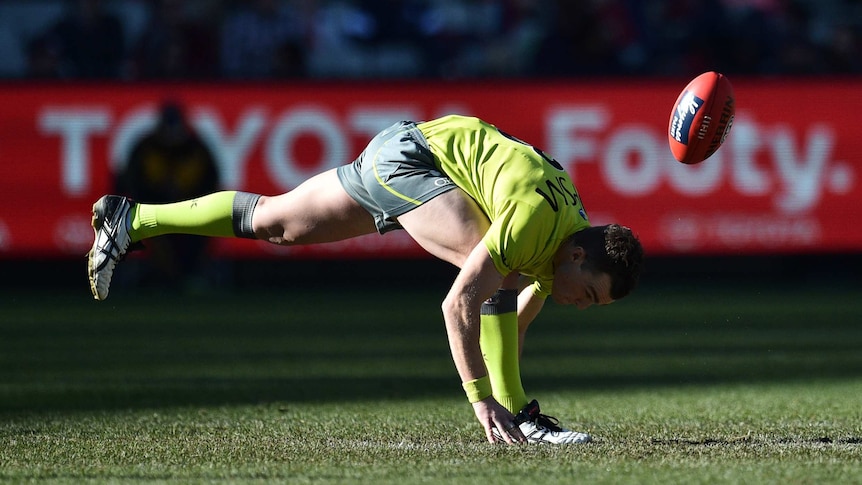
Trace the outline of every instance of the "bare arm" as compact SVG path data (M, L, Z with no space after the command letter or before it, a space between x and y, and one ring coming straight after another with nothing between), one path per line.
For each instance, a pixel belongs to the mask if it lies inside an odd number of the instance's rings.
M484 245L480 243L468 256L443 303L443 311L451 353L460 378L464 382L487 376L487 372L479 345L481 304L493 295L503 281L503 277L497 270ZM497 428L505 441L511 443L513 438L520 441L525 439L517 428L511 436L504 430L512 425L513 415L490 396L473 404L477 418L485 429L488 441L494 443L493 429Z
M462 381L469 381L483 376L487 373L478 343L480 331L480 316L481 304L496 291L503 279L495 267L483 246L479 246L471 252L454 282L443 304L444 317L451 351L456 368Z

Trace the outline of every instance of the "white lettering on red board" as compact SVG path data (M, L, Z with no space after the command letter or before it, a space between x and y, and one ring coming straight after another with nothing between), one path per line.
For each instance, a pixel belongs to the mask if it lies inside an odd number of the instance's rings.
M241 112L231 129L218 109L208 106L194 106L189 110L191 123L213 150L225 187L242 187L245 182L245 168L255 148L261 145L264 162L274 184L288 191L313 174L292 157L292 146L300 135L309 135L319 140L324 152L314 165L314 173L349 162L352 155L348 135L358 134L369 138L397 120L419 119L417 110L407 106L361 106L349 111L346 123L324 105L296 106L275 115L262 106L250 106ZM112 170L117 171L123 166L134 142L154 125L157 114L157 106L147 103L131 109L123 116L115 120L110 107L43 107L39 115L41 134L60 138L61 189L70 196L85 194L91 185L92 139L98 136L110 136L109 157Z
M39 129L46 135L59 137L61 141L60 149L62 189L70 195L79 195L87 192L91 182L90 159L90 141L93 136L107 131L111 121L110 107L58 107L46 106L42 111L39 117Z
M639 122L619 122L605 105L560 105L549 111L544 120L544 149L565 166L577 183L579 167L594 163L604 184L618 195L632 197L650 196L667 187L684 196L699 197L716 194L728 185L740 195L754 197L771 196L774 207L784 213L800 213L816 207L825 191L839 195L850 193L856 186L854 166L835 158L836 132L825 122L810 123L803 132L787 124L759 124L751 113L738 112L733 133L722 148L707 161L697 165L678 164L668 152L665 130ZM315 172L347 163L355 156L350 145L351 136L368 138L399 119L421 119L421 111L410 105L360 105L347 110L346 116L336 114L324 104L309 103L273 113L266 107L250 104L229 123L217 108L209 105L190 106L191 123L211 145L219 163L225 187L243 187L252 153L259 149L268 174L276 186L287 191L312 174L292 157L293 147L301 134L318 139L323 149L313 168ZM59 138L61 190L69 196L84 196L92 184L92 138L108 137L111 166L119 169L134 140L153 124L156 107L145 103L119 114L107 106L44 106L38 115L38 129L46 136Z
M814 247L823 239L823 231L819 220L812 216L791 216L783 217L772 214L735 214L669 213L656 222L660 233L664 235L663 242L677 252L697 252L707 246L724 249L757 248L768 249L794 247Z
M668 153L665 134L645 125L634 123L615 125L612 115L605 107L590 105L559 108L552 110L547 120L547 151L566 167L577 184L578 166L585 164L597 164L604 183L620 195L635 197L657 193L665 182L678 192L688 196L714 195L726 181L738 193L745 196L764 196L772 194L774 207L785 214L802 212L815 208L825 190L840 195L849 193L854 188L855 174L852 166L843 161L832 159L836 142L834 132L826 123L812 123L802 135L786 124L766 125L758 123L751 114L737 113L733 133L722 148L707 161L696 166L677 163Z

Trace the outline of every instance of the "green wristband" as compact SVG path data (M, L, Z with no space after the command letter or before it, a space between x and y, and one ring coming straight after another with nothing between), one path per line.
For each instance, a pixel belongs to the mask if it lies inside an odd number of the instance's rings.
M474 403L482 400L492 395L492 390L489 377L487 375L482 377L461 383L470 403Z

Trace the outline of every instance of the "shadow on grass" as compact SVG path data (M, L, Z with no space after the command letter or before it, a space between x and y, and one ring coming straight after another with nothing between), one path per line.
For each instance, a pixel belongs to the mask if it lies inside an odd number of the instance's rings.
M54 295L47 306L43 295L18 295L0 314L0 413L75 411L220 405L449 397L460 395L460 385L450 357L439 309L439 295L406 292L382 302L377 292L362 291L332 299L323 293L218 295L214 297L184 298L149 295L119 298L99 305L76 296ZM752 295L725 291L699 300L684 292L661 298L651 295L606 309L581 313L573 327L570 312L551 305L531 332L522 370L527 389L533 394L570 389L603 389L862 377L862 333L859 302L827 290L816 293Z

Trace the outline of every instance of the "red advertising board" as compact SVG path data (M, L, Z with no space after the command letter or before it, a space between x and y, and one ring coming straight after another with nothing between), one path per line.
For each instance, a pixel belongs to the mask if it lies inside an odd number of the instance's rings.
M288 191L312 174L352 161L375 132L400 119L428 119L447 113L471 114L485 119L554 156L572 174L593 224L616 221L633 227L650 254L747 254L861 251L862 243L862 191L859 179L862 142L857 117L862 111L862 80L809 81L735 79L737 114L727 142L711 159L692 167L675 162L666 143L671 104L688 80L543 83L440 83L125 85L8 84L0 86L0 258L82 256L91 244L90 207L101 194L111 192L112 173L124 164L131 144L152 125L159 102L170 97L186 105L193 125L216 152L225 188L272 194ZM217 246L218 253L238 257L412 257L424 254L402 232L313 247L281 248L254 241L223 239Z

